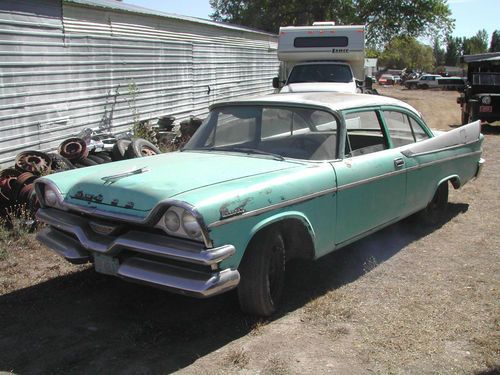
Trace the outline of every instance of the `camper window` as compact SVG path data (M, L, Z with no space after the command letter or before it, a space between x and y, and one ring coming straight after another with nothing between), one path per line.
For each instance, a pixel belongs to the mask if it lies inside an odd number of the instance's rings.
M294 47L300 48L321 47L348 47L348 38L343 36L337 36L335 37L298 37L294 39Z

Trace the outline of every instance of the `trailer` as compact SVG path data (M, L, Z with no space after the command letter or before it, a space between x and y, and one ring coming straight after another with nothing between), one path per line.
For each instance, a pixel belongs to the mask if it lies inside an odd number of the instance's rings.
M355 93L363 91L365 51L364 25L337 26L332 22L316 22L311 26L293 26L280 28L278 43L278 58L282 63L279 76L273 80L273 87L281 89L281 92L334 91Z

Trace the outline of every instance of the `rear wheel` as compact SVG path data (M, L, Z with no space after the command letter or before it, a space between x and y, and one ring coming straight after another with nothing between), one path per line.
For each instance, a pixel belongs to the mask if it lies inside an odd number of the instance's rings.
M448 180L439 186L436 191L432 199L429 203L426 208L419 213L419 215L426 224L432 225L437 224L441 220L442 220L447 208L448 200L449 189L448 184Z
M247 250L239 268L241 279L238 289L238 295L241 308L245 313L262 316L270 316L276 311L281 299L284 285L285 267L285 246L283 238L280 232L274 229L270 229L263 232L253 239Z

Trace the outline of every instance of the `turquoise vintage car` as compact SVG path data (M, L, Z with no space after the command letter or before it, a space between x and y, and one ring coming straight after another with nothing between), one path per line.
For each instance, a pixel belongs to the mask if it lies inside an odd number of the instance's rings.
M208 297L236 288L243 312L266 316L276 311L283 290L285 263L292 258L316 259L418 211L431 220L446 207L449 183L457 189L478 175L482 164L480 126L478 121L447 132L432 132L415 109L401 101L376 95L329 93L279 94L213 105L207 118L182 151L70 171L40 178L35 185L42 207L36 216L48 226L37 235L40 241L72 263L93 262L98 272L196 297Z

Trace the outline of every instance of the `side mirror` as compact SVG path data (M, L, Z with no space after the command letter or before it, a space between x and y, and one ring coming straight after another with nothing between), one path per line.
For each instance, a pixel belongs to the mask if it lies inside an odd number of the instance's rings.
M272 81L272 84L273 88L279 89L280 87L280 81L278 77L274 77Z

